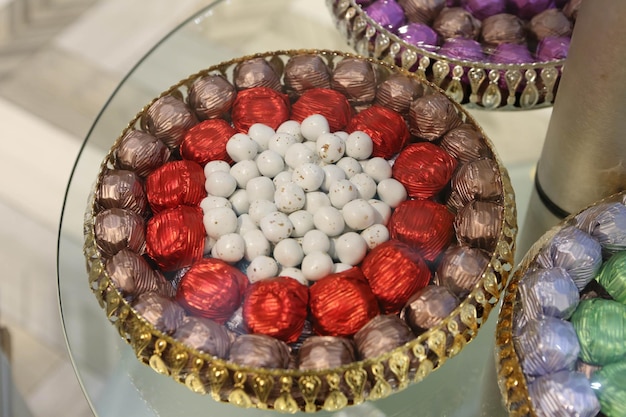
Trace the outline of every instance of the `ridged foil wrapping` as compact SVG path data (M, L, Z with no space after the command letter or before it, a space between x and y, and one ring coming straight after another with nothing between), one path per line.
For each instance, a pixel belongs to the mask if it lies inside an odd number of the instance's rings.
M501 199L502 195L502 185L499 168L493 160L488 158L484 158L461 165L453 175L451 180L452 190L446 204L453 207L456 212L468 203L473 200L494 201Z
M600 405L585 376L582 374L565 370L540 377L530 383L528 389L530 397L533 403L535 412L538 417L570 416L589 417L594 417L600 412Z
M298 353L297 362L298 369L303 370L318 370L335 368L352 363L356 360L355 350L353 342L348 338L328 336L312 336L304 341Z
M156 100L143 115L141 119L141 125L143 130L148 132L165 143L171 149L177 148L187 130L198 123L196 116L182 100L171 95L166 95Z
M225 77L219 74L212 74L196 79L191 85L188 94L188 104L200 120L212 119L221 117L227 114L230 110L236 97L236 89Z
M337 91L345 95L352 105L359 105L368 104L374 101L376 94L377 76L372 65L368 62L360 59L352 58L347 58L338 63L334 68L331 79L331 87Z
M398 3L402 6L409 21L428 24L432 23L433 21L445 6L447 1L443 0L398 0Z
M411 103L414 99L423 96L425 91L424 86L418 83L414 79L403 74L394 74L378 85L376 94L375 104L388 108L402 114L407 114Z
M577 227L588 233L598 241L602 247L603 255L605 259L618 252L626 250L626 206L618 202L612 202L599 205L586 210L576 216Z
M136 253L128 249L125 249L120 251L106 262L105 268L115 286L124 295L135 297L143 293L154 292L164 297L170 298L175 295L175 290L173 286L160 272L153 270L146 260Z
M317 88L313 88L304 92L292 106L290 119L301 122L306 118L315 114L320 114L326 118L331 132L341 131L345 129L349 122L352 116L352 109L348 101L344 95L332 89Z
M435 281L437 285L444 286L461 299L468 295L479 281L489 261L486 252L467 246L454 246L447 249L443 254L437 266L435 277Z
M185 344L195 349L209 354L219 358L227 358L231 344L229 336L225 328L212 320L200 317L186 316L173 334L173 337Z
M288 92L292 92L298 95L302 95L305 91L316 88L330 89L331 72L322 58L317 55L298 55L290 58L285 65L284 78L285 87Z
M172 334L182 323L185 313L182 307L178 304L170 299L158 294L154 292L148 292L139 295L133 302L133 307L137 313L158 330L166 334Z
M526 34L523 21L518 17L514 15L506 13L502 13L488 17L482 21L481 36L482 43L492 46L496 46L505 43L522 44L526 45Z
M555 267L557 268L540 269L529 273L520 284L518 288L522 311L526 321L532 321L544 316L566 319L570 317L576 308L580 300L579 290L567 272L563 268Z
M185 160L179 160L166 163L151 173L147 178L145 183L146 193L151 208L154 214L168 208L174 208L180 205L195 206L199 205L200 201L206 197L207 193L205 189L205 175L202 166L193 161Z
M121 250L127 248L139 254L144 254L146 241L145 238L145 224L143 218L134 212L126 209L113 208L101 211L96 216L94 222L94 228L96 244L101 252L106 258L114 255Z
M180 150L181 156L185 159L193 161L202 166L213 160L222 160L228 162L232 161L226 150L226 145L229 139L237 132L229 123L222 119L210 119L199 123L187 131L180 145Z
M454 221L454 226L457 238L462 243L480 248L490 252L495 248L495 245L500 232L501 223L504 210L503 206L497 203L480 201L474 200L462 208L457 214Z
M433 141L441 137L451 130L461 125L462 121L456 109L447 98L438 94L428 94L413 101L410 107L409 120L410 133L422 139L429 141Z
M489 157L491 152L485 143L480 132L471 125L465 123L448 131L443 137L439 145L461 163L466 163L484 157Z
M229 360L239 365L249 367L277 369L275 368L286 369L289 365L290 358L288 346L283 342L279 340L265 335L248 334L237 337L230 347Z
M374 318L362 328L354 335L354 340L361 359L365 359L374 358L383 355L404 344L414 338L412 331L406 323L396 315L379 315Z
M438 14L432 25L433 29L444 39L460 38L469 39L477 39L479 35L481 26L481 22L470 13L461 7L451 7L443 10Z
M168 160L171 154L169 148L161 141L155 137L145 132L138 130L130 130L124 135L115 151L115 165L117 169L134 171L139 177L145 177L152 171L160 166Z
M380 157L388 159L397 153L405 146L409 139L410 135L404 118L398 113L390 109L379 106L372 106L356 114L350 121L346 129L349 134L355 131L362 131L368 134L371 138L374 145L372 157Z
M260 57L241 62L234 67L233 82L238 90L242 90L257 87L265 87L281 92L282 88L280 76L268 61Z
M131 171L113 169L115 170L108 170L103 176L96 192L96 203L104 208L118 208L131 210L141 216L145 216L148 205L147 198L145 194L143 181L137 174Z
M436 285L428 285L414 294L407 302L405 307L402 309L401 316L416 334L420 334L439 323L444 319L459 305L460 301L452 292L445 287Z

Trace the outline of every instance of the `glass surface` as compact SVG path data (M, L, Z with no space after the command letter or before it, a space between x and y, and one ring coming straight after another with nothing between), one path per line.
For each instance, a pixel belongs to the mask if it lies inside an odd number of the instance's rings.
M231 0L216 1L176 29L149 52L126 77L106 104L84 142L67 189L58 242L59 299L68 347L79 380L96 416L166 416L195 415L265 416L277 413L253 409L241 409L192 392L168 377L159 375L136 359L133 350L121 339L90 291L82 252L84 211L102 160L121 131L139 110L170 85L203 68L244 55L272 50L313 48L352 51L333 25L324 0L265 0L261 2ZM382 417L389 416L485 416L496 417L506 415L496 383L494 360L494 332L497 312L494 308L490 318L477 337L456 357L448 361L425 380L385 399L344 409L333 415ZM530 196L532 171L540 152L550 114L550 109L513 113L471 111L491 139L510 174L517 198L518 222L522 220ZM319 412L320 417L334 414Z

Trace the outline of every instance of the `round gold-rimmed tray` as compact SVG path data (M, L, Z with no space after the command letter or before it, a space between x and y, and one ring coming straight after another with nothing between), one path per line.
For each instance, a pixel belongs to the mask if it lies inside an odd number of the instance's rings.
M498 300L512 266L517 228L514 195L507 172L495 153L493 146L473 119L457 104L451 102L463 121L474 126L483 136L498 167L503 188L501 203L504 209L494 249L479 281L470 293L446 319L404 345L376 358L356 362L337 368L314 371L302 371L295 369L272 369L244 367L191 348L150 325L118 290L105 270L105 259L98 249L95 238L94 222L98 209L93 192L86 211L84 252L87 262L90 286L109 319L117 328L121 337L131 345L138 359L160 374L167 375L197 393L211 395L215 400L245 407L253 407L291 413L301 410L311 412L322 410L332 411L368 400L374 400L385 397L425 378L451 357L457 354L474 338ZM97 189L106 171L116 167L115 152L125 134L132 129L140 129L141 119L153 103L163 96L187 97L187 90L194 80L208 74L219 74L232 80L234 66L255 57L284 64L292 57L299 55L319 55L331 69L342 59L353 58L367 61L383 74L399 72L409 77L417 76L390 64L341 52L313 50L293 50L262 53L231 60L208 68L190 76L163 92L137 114L120 135L103 162L95 189ZM433 93L443 94L439 88L423 80L419 80Z
M500 64L483 61L458 60L408 43L370 18L355 0L327 0L327 4L339 30L353 48L360 54L389 62L411 70L442 88L452 99L470 108L477 108L487 110L527 110L552 106L566 59L519 64Z

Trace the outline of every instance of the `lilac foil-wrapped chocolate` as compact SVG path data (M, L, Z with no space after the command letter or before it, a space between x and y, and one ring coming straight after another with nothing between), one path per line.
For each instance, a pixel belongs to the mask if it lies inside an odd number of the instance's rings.
M404 23L405 19L404 9L394 0L378 0L365 8L365 11L370 18L388 30L393 31Z
M491 58L490 58L492 62L500 64L516 64L529 63L534 61L529 50L528 50L526 44L503 43L498 45L493 51Z
M229 360L242 366L261 368L280 368L284 369L288 367L290 359L288 346L283 342L272 337L259 334L249 334L238 336L231 346L229 356Z
M375 104L388 108L402 114L407 114L411 103L414 99L423 95L424 91L424 87L420 84L416 83L414 78L406 76L402 74L393 74L386 80L379 85L376 94Z
M314 370L329 369L338 367L352 363L356 359L354 346L353 342L349 339L341 337L325 336L313 336L304 341L298 353L298 369L303 370Z
M526 35L523 21L515 15L505 13L501 13L489 17L483 20L480 39L487 45L494 46L504 43L526 44Z
M574 327L570 322L553 317L541 317L536 320L529 321L524 327L521 332L514 340L515 347L524 373L533 376L539 376L565 369L572 370L576 362L580 348Z
M170 158L170 150L164 143L155 137L139 130L130 130L122 138L119 145L115 150L115 166L120 169L133 171L141 177L145 177L153 170L165 163Z
M216 74L212 74L196 79L192 84L188 93L188 103L200 120L212 119L221 117L229 112L236 98L236 89L224 76Z
M555 37L549 36L542 39L537 46L535 54L538 61L543 61L561 60L566 58L568 54L571 41L569 37Z
M554 8L554 0L509 0L509 4L512 11L514 13L518 16L523 19L529 19L538 14L549 8Z
M185 313L183 308L177 303L168 298L153 292L148 292L139 295L134 302L133 307L137 312L142 317L158 330L167 334L172 334L182 323Z
M481 22L464 9L459 7L455 7L451 8L444 8L435 20L432 26L435 31L445 40L454 38L477 39L480 32Z
M546 37L554 37L571 36L572 32L572 23L559 9L549 9L533 17L530 22L530 30L539 41Z
M355 334L354 339L357 349L362 359L374 358L384 354L406 343L415 337L405 322L396 315L379 315L372 319Z
M459 242L478 247L489 252L493 251L501 229L502 218L504 209L502 205L493 202L479 201L474 200L466 205L457 213L454 223L457 238Z
M369 104L375 99L376 94L377 76L371 64L365 60L353 58L345 58L337 64L333 72L331 80L331 87L341 93L345 95L349 102L354 105Z
M481 62L485 60L485 55L483 52L481 44L475 40L471 39L456 38L454 39L450 39L444 42L439 51L440 55L455 59L461 60Z
M447 249L440 260L436 270L435 279L436 284L447 288L458 297L462 299L468 295L479 281L489 261L486 253L478 249L465 246L454 246Z
M307 90L315 88L322 88L326 89L330 88L330 82L331 74L330 70L322 58L318 55L298 55L289 59L285 67L284 78L285 87L288 91L292 91L299 95Z
M481 133L469 124L463 124L446 133L440 142L440 146L461 163L466 163L479 158L490 156L490 152L482 137Z
M255 87L266 87L280 92L282 88L279 75L269 62L263 58L254 58L242 62L237 65L234 70L233 80L236 88L239 90L247 89Z
M412 23L399 27L397 31L397 35L406 42L419 48L432 52L436 52L438 43L438 35L430 26L420 23L410 22Z
M580 298L579 291L575 284L567 272L562 268L556 268L540 269L527 274L520 283L518 289L522 310L528 321L534 320L542 316L548 316L563 319L568 319L574 311L578 304Z
M139 176L132 171L124 170L109 170L104 175L96 192L96 203L103 208L117 208L128 209L142 216L146 215L146 210L148 206L148 201L143 186L143 182Z
M407 17L410 22L430 24L437 16L441 12L445 5L445 0L397 0L404 10Z
M556 234L545 248L541 251L537 257L537 261L543 268L557 267L561 267L565 269L572 278L579 290L581 290L595 277L602 264L601 246L597 241L588 234L573 226L569 226L562 229Z
M499 14L505 12L507 7L507 0L463 0L462 3L464 8L470 12L473 16L482 21L491 16Z
M105 268L116 288L125 296L129 296L134 297L140 294L150 292L154 292L162 296L169 298L175 296L175 290L173 286L159 271L153 270L145 259L131 250L126 249L119 252L107 261Z
M106 258L114 255L121 250L127 248L142 255L145 250L145 224L143 218L136 213L126 209L112 208L101 211L97 214L94 221L94 231L97 247Z
M191 316L183 318L182 324L176 330L173 337L183 343L190 346L195 349L209 354L219 358L227 358L230 347L230 341L229 336L225 328L214 321L206 318Z
M144 114L141 119L141 123L142 129L148 132L165 143L171 149L177 148L181 142L187 130L198 123L197 117L181 99L172 95L167 95L156 100Z
M428 285L416 293L410 298L401 312L400 317L407 322L407 323L416 334L420 334L439 323L449 315L460 303L459 299L446 287L435 285Z
M576 216L577 226L582 230L588 233L598 241L602 247L604 259L615 253L621 251L626 250L626 206L617 202L615 203L605 203L588 209Z
M600 411L600 405L596 396L591 388L590 384L584 374L564 370L540 377L531 382L528 386L529 393L535 412L538 417L552 417L556 416L569 417L595 417Z
M454 106L448 98L440 94L430 94L421 97L414 100L410 107L409 116L409 127L410 133L422 139L430 141L436 140L451 130L461 125L462 121Z
M460 209L468 203L473 200L494 201L499 199L502 195L502 183L498 166L492 159L487 158L483 158L464 164L457 169L452 178L452 191L447 203L456 210Z

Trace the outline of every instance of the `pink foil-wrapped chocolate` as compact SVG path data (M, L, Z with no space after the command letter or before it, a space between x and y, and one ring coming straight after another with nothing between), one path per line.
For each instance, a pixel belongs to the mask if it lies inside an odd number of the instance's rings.
M406 323L396 315L380 315L375 317L355 334L354 339L359 354L362 359L366 359L378 357L387 353L398 347L403 345L414 338L412 331Z
M445 0L398 0L399 4L402 6L409 21L418 23L431 24L444 7L446 2Z
M141 177L145 177L152 171L167 161L170 156L170 150L164 143L155 137L149 134L139 130L129 130L122 138L117 148L115 148L115 166L119 169L133 171Z
M263 335L250 334L238 336L232 344L230 349L229 360L242 366L261 368L284 369L288 367L290 359L289 350L288 346L283 342L277 339Z
M170 298L175 295L175 290L171 283L167 281L163 275L158 271L153 269L143 257L128 249L125 249L120 251L106 262L106 271L115 287L125 296L130 296L134 297L144 293L154 292L164 297Z
M312 336L304 341L298 353L297 360L297 367L301 370L318 370L335 368L352 363L356 358L354 346L353 342L349 339L341 337L325 336Z
M537 60L542 61L562 60L566 58L568 54L571 41L570 37L565 36L559 37L548 36L542 39L537 46L536 55Z
M445 133L439 145L461 163L466 163L479 158L490 156L490 151L483 138L482 134L473 126L469 124L463 124Z
M484 44L493 46L505 43L526 44L526 35L523 21L515 15L505 13L501 13L489 17L483 20L480 39Z
M142 129L148 132L165 143L170 149L174 149L180 144L186 131L193 126L198 123L196 116L182 100L172 95L166 95L155 101L144 114L141 120Z
M518 16L523 19L530 19L534 16L542 12L547 9L554 7L554 0L509 0L509 4L511 11Z
M422 96L424 92L424 88L421 84L417 83L413 77L408 77L402 74L394 74L378 86L375 102L377 105L391 109L400 114L407 114L411 103L416 98Z
M365 8L365 11L370 18L388 30L393 31L398 27L402 25L405 19L404 9L394 0L378 0Z
M530 22L530 30L537 39L541 40L546 37L554 37L571 36L572 32L572 23L559 9L549 9L533 17Z
M189 88L188 97L188 104L200 120L212 119L221 117L230 111L236 97L236 89L225 77L220 74L212 74L196 79Z
M410 107L409 118L409 127L410 133L422 139L433 141L439 138L451 130L459 126L463 123L453 103L445 96L441 94L430 94L414 100Z
M172 300L154 292L148 292L139 295L134 301L133 306L136 312L158 330L166 334L172 334L182 323L185 313L182 307Z
M435 279L436 284L447 288L458 297L462 299L468 295L479 281L489 261L485 252L479 249L466 246L454 246L447 249L440 260L436 270Z
M472 161L463 165L455 172L452 178L452 189L451 194L447 202L448 205L454 207L455 210L459 210L468 203L473 200L494 201L499 199L502 194L502 182L497 164L491 159L485 158Z
M438 324L449 315L460 303L459 299L447 288L436 285L428 285L416 293L410 298L401 312L400 316L411 328L416 334L420 334Z
M445 41L439 51L440 55L455 59L461 60L481 62L485 59L485 54L484 54L480 43L473 39L454 38Z
M371 103L374 99L376 94L377 76L371 64L365 60L354 58L345 58L337 64L333 72L331 83L332 88L340 92L346 96L351 104L355 105L359 105Z
M501 230L502 219L504 208L498 203L474 200L466 205L457 214L454 223L457 239L461 242L465 244L483 249L489 252L493 251Z
M409 24L399 27L397 31L397 35L406 42L419 48L421 48L431 52L435 52L438 44L438 35L431 27L423 23L410 22Z
M176 330L173 337L182 343L192 347L192 348L219 358L227 358L230 347L230 338L225 328L212 320L200 317L187 316L183 319L182 323Z
M475 17L480 20L484 20L489 17L495 15L505 12L507 7L507 0L463 0L462 3L464 8L470 12Z
M136 213L126 209L112 208L103 210L95 216L94 225L94 233L97 247L106 258L114 255L121 250L127 248L141 255L145 250L145 226L143 218Z
M462 8L458 7L451 8L444 8L435 20L432 26L435 31L444 39L446 40L454 38L477 39L480 32L481 22L477 19L469 12Z
M280 92L282 88L279 75L269 62L263 58L255 58L239 63L234 69L233 79L236 89L241 90L256 87L266 87Z
M146 210L148 205L148 201L144 191L143 182L139 176L133 171L113 169L106 172L103 176L96 192L96 203L103 208L119 208L128 209L142 216L146 215Z
M330 70L322 58L318 55L300 55L290 58L285 67L284 78L284 83L287 90L292 91L298 95L309 89L318 88L329 89L331 74Z

